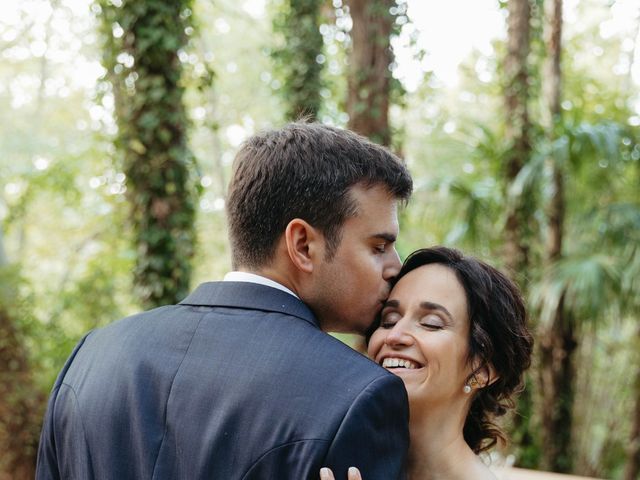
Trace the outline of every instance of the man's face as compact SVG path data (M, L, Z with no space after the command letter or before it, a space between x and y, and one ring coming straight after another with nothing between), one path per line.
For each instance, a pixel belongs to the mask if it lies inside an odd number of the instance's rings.
M395 248L395 241L398 234L397 202L383 186L370 187L354 186L350 191L351 196L357 205L357 215L347 219L342 226L340 243L332 259L316 265L314 273L314 300L310 303L320 321L322 329L327 331L364 333L373 322L389 293L389 282L399 271L401 264Z

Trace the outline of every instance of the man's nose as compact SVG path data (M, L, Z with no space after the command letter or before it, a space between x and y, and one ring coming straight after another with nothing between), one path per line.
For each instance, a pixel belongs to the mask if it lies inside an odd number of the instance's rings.
M383 272L383 278L387 281L392 281L399 272L402 265L398 254L395 247L389 252L389 256Z

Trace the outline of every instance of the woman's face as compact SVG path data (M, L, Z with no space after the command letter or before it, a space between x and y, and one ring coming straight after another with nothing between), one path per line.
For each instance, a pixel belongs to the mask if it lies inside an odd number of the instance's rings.
M465 291L452 270L440 264L428 264L413 270L400 279L391 292L381 314L381 324L371 337L367 352L376 362L402 378L405 384L412 408L412 415L419 413L413 410L424 406L434 406L464 397L463 388L471 371L468 359L469 318L467 312L467 301Z

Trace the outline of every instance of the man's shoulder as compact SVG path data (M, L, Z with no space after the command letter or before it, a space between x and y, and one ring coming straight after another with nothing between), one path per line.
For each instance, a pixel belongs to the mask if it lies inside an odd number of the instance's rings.
M186 316L194 315L184 308L179 305L168 305L145 311L137 312L116 320L93 331L88 335L88 340L94 340L98 338L105 340L112 338L122 340L122 335L149 335L155 332L161 332L165 329L158 329L159 324L170 325L177 320L184 321Z
M394 376L364 355L337 338L318 329L313 335L312 341L308 344L301 356L306 368L312 371L316 382L330 389L333 388L340 389L347 385L350 392L343 392L347 396L357 396L359 391L366 389L371 383L383 378L393 378Z
M371 371L377 375L387 373L383 368L377 365L365 355L338 338L338 337L328 333L320 332L321 334L319 341L323 342L326 346L327 350L331 352L331 355L336 356L336 361L352 363L358 368L363 368Z
M317 320L309 307L298 298L291 294L270 286L248 282L226 281L222 282L207 282L199 285L197 289L179 304L183 306L213 308L217 307L237 309L248 311L270 312L297 317L313 325L318 326Z

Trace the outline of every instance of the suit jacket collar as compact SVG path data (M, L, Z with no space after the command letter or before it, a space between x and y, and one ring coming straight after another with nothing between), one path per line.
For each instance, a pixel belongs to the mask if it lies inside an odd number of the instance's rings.
M318 328L319 324L316 318L307 305L292 295L278 289L256 283L244 282L227 281L223 282L206 282L201 285L179 304L183 305L204 306L214 306L251 309L276 312L297 317L310 323Z

